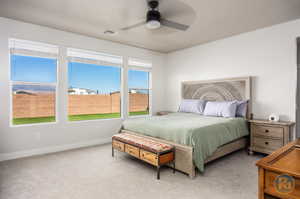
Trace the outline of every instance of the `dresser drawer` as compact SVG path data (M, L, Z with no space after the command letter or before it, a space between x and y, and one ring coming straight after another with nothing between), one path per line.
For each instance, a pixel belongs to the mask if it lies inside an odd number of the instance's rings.
M254 135L255 137L255 135L269 137L278 138L282 139L283 137L284 129L281 127L273 127L262 125L253 125Z
M276 184L276 179L280 174L270 171L266 171L265 176L265 192L273 196L275 196L280 197L285 196L285 198L297 199L300 198L300 179L296 178L293 177L295 183L294 185L294 189L290 188L293 187L291 183L282 180L281 183L282 184ZM278 192L276 187L274 186L278 186L278 188L287 188L291 189L290 193L282 193Z
M139 148L133 146L128 144L125 144L125 152L135 157L139 158L140 151Z
M140 159L141 159L153 165L158 166L158 159L157 154L143 150L141 148L140 153Z
M253 143L254 147L263 148L268 149L273 151L278 149L283 146L283 141L281 140L277 140L266 138L257 137L253 137Z
M118 150L124 152L124 148L126 148L124 146L125 144L116 140L113 140L112 143L113 148Z

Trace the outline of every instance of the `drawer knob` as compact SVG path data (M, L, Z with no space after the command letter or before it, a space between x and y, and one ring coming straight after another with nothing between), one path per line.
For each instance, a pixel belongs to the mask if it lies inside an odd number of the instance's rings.
M270 131L267 129L264 131L267 133Z
M270 144L268 143L270 142L265 142L266 145Z

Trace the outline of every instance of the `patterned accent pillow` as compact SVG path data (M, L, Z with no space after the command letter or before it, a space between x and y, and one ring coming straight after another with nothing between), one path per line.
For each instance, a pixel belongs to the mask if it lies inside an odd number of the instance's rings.
M238 117L246 117L248 102L248 100L244 100L242 101L235 101L237 102L237 106L236 115Z
M205 116L209 116L226 117L235 117L236 115L237 106L237 102L235 101L228 101L218 102L211 101L207 102L205 107L204 114Z
M195 99L183 99L179 107L179 112L187 112L192 113L203 114L206 102L207 101Z

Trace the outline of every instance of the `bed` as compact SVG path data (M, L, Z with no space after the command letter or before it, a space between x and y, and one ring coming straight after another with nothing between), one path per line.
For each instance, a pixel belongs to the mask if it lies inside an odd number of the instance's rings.
M202 173L204 170L204 164L237 150L247 147L248 126L247 123L247 117L243 118L230 118L202 116L198 114L190 113L171 113L164 116L156 116L141 118L132 118L124 121L122 131L125 132L135 134L159 141L174 145L176 149L176 169L188 174L191 178L195 176L195 167ZM251 108L250 81L250 77L235 78L203 81L194 81L182 82L182 99L201 99L213 101L249 100L248 107L248 112L247 116L249 116Z

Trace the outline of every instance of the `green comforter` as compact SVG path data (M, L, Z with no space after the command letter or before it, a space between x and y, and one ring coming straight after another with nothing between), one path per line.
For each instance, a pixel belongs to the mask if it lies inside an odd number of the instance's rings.
M123 121L123 128L137 133L171 141L181 144L191 146L194 148L194 162L196 166L200 171L204 172L204 163L205 159L212 155L217 149L219 147L234 140L249 134L245 119L239 118L209 117L191 113L173 113L163 116L156 116L140 118L134 118Z

